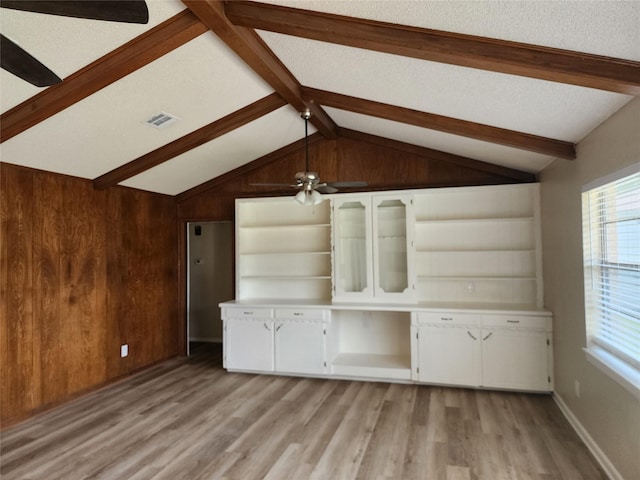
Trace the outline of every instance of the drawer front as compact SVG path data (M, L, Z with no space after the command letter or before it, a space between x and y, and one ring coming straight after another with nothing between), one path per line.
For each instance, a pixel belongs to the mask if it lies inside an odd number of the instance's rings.
M268 308L253 308L248 306L243 308L237 307L225 307L223 311L223 317L228 318L272 318L272 309Z
M323 309L308 309L286 308L275 308L275 318L280 319L294 319L317 320L322 320L326 318L326 314L327 310Z
M511 315L483 315L483 327L515 327L544 330L549 330L551 326L551 317L547 316Z
M445 311L443 312L418 312L417 318L419 324L458 325L479 326L481 322L481 315L465 313L454 313Z

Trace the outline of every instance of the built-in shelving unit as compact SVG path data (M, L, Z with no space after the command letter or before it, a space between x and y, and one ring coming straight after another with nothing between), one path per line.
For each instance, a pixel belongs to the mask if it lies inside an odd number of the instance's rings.
M252 298L257 299L274 298L311 299L326 300L331 297L331 234L329 202L324 202L311 208L303 206L291 200L275 199L250 199L238 201L236 205L236 262L236 272L237 278L236 299Z
M538 307L542 307L541 260L539 235L538 184L436 189L415 194L415 240L417 296L420 301L431 302L527 304Z
M225 368L234 371L440 384L533 391L552 390L551 315L542 308L539 190L537 184L511 185L325 195L321 204L311 207L299 205L290 197L243 199L236 200L236 301L223 303Z

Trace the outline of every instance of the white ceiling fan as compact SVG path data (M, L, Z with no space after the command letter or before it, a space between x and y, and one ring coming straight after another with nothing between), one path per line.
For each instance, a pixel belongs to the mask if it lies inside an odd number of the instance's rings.
M295 178L295 184L267 183L254 183L250 185L258 186L287 187L295 188L299 190L295 196L295 200L304 205L316 205L322 202L322 193L337 193L339 188L358 187L363 187L368 186L366 182L359 181L341 182L325 182L321 183L318 173L309 170L308 133L308 121L311 116L310 110L306 110L299 115L305 120L305 171L296 173Z

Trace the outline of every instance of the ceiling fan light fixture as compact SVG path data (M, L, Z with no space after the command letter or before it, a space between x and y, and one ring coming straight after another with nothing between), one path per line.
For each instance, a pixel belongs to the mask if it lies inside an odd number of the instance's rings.
M297 193L294 197L296 201L302 205L307 206L311 206L320 204L323 200L322 195L318 191L314 190L303 189Z

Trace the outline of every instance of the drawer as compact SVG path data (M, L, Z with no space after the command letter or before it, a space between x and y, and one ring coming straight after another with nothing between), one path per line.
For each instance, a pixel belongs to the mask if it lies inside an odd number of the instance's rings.
M423 324L456 325L480 326L481 320L481 315L476 314L464 313L440 312L418 312L417 317L419 324Z
M293 308L275 308L275 318L280 319L294 319L317 320L324 320L327 316L328 310L324 309L315 309Z
M224 318L272 318L272 309L268 308L253 308L250 306L241 308L239 307L225 307L222 313Z
M521 315L483 315L483 327L515 327L544 330L550 330L551 326L551 316Z

